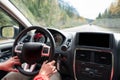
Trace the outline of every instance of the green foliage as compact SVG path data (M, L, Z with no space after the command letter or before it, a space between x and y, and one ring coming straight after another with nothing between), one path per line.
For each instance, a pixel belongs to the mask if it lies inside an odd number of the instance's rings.
M112 3L111 4L109 8L105 10L105 12L100 16L102 17L98 16L97 18L99 19L104 18L120 18L120 0L118 0Z
M4 11L0 9L0 26L5 26L12 25L16 25L16 22L12 19L11 18L11 17L7 15Z
M95 20L93 24L108 28L113 30L114 29L116 31L120 29L120 0L119 0L117 1L116 1L110 5L110 7L106 9L104 13L102 14L100 13L97 18L96 21Z
M64 7L60 7L60 5L59 1L63 1L61 0L11 0L23 13L34 25L38 25L36 24L48 27L53 27L57 28L62 29L66 27L70 27L83 24L86 23L85 18L83 21L83 17L82 19L79 15L78 17L78 13L76 13L75 9L71 6L65 5L64 4L63 2ZM73 23L74 22L75 25L69 23ZM67 6L66 10L65 7L66 6ZM73 21L74 19L76 21Z

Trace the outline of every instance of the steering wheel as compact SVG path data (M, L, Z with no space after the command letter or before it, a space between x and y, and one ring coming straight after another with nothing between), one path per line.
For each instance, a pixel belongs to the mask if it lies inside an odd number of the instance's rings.
M55 48L55 42L53 37L51 33L45 28L44 28L37 26L33 26L29 27L25 29L19 34L15 40L14 45L13 43L12 56L18 56L20 60L21 63L25 65L15 65L15 66L19 71L20 72L25 75L29 76L33 76L37 74L38 74L39 71L44 60L45 61L47 59L49 61L53 60ZM43 33L49 38L50 45L45 44L47 43L35 42L32 41L28 42L20 43L20 41L23 37L24 36L30 32L31 31L33 30L38 30ZM38 66L39 64L39 68ZM37 69L36 67L37 65Z

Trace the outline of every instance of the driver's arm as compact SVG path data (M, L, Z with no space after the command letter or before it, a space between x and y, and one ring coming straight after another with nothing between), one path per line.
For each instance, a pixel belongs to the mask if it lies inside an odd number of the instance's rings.
M17 72L18 70L17 71L14 67L14 65L20 65L20 59L19 61L18 56L14 56L14 57L9 58L7 61L3 62L0 63L0 70L9 71Z
M33 79L36 80L50 80L50 77L56 72L57 72L55 65L54 67L55 61L54 60L50 62L45 61L44 63L43 63L38 75Z

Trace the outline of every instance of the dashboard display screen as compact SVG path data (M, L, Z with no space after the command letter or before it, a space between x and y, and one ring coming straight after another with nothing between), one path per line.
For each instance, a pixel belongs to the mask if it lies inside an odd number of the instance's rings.
M79 37L78 44L81 46L89 46L98 47L102 47L109 48L110 46L110 35L108 34L94 33L79 33Z

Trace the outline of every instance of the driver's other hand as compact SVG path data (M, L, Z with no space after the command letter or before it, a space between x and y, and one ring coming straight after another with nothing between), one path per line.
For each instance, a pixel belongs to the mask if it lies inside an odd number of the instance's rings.
M39 74L45 76L49 78L56 72L57 72L57 70L55 66L55 61L54 60L50 62L47 61L43 62L43 63L39 72Z
M18 70L14 68L14 65L20 65L20 61L18 57L19 56L15 56L10 58L4 62L1 62L0 65L0 70L9 71L17 72Z

